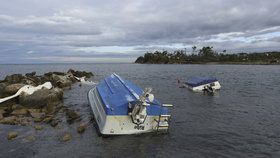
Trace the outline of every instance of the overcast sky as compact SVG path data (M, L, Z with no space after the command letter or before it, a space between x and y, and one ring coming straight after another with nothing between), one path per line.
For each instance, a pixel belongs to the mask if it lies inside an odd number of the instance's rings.
M280 50L280 0L274 0L163 0L46 0L11 0L7 1L3 0L0 6L0 63L34 63L57 62L131 62L137 57L148 51L168 49L166 50L185 48L189 51L194 44L198 47L207 46L213 46L217 51L225 49L229 52L240 52L265 51Z

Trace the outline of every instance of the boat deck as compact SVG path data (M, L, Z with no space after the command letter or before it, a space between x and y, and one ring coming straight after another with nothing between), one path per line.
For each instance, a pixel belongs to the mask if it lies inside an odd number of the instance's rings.
M188 86L195 87L200 86L206 84L212 83L218 81L216 78L212 77L193 77L189 79L184 83L187 84Z
M107 115L127 115L128 113L128 104L129 102L133 102L138 100L140 95L142 95L143 91L141 88L134 84L128 81L123 79L119 76L115 74L113 74L108 77L107 77L98 84L97 87L98 92L103 103L104 109ZM157 100L155 99L151 104L150 106L147 106L147 111L148 115L155 115L166 114L167 112L167 108L163 108L161 107L161 103Z

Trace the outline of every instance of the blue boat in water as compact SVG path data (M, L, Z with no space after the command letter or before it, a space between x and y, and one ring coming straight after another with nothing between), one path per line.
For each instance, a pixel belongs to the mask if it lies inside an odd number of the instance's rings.
M139 87L131 82L121 78L121 77L114 73L104 79L96 86L88 92L88 97L89 103L92 109L99 131L103 135L114 135L135 134L151 132L155 131L159 132L163 131L164 132L168 131L169 125L170 116L168 108L173 106L170 104L161 104L154 96L151 92L151 88L147 88L144 90Z
M219 82L216 78L212 77L191 77L193 78L189 78L184 84L184 86L194 91L198 91L215 92L213 91L218 90L222 87L221 86Z

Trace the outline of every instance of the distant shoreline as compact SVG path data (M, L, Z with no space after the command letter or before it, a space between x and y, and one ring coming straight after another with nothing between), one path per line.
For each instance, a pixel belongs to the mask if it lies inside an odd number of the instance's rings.
M142 64L159 65L280 65L280 63L274 63L258 62L207 62L205 63L199 62L197 63L133 63L136 64Z
M187 53L186 50L177 50L173 52L163 51L147 52L142 56L138 57L135 61L135 63L146 64L208 64L206 65L213 64L218 64L245 65L280 65L280 52L278 51L271 52L253 53L241 53L227 54L225 49L222 54L214 50L213 47L202 47L197 53L195 45L192 54Z

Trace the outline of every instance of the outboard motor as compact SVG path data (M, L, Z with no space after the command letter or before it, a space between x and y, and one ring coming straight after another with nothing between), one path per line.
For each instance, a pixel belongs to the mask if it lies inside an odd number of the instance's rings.
M139 98L140 99L134 102L130 102L128 107L129 109L129 115L131 116L132 120L132 122L138 125L142 124L144 123L147 116L147 112L146 107L147 106L151 105L147 102L153 102L154 98L154 96L155 95L151 94L152 89L150 88L146 88L144 92Z
M212 86L208 85L204 87L203 91L206 92L210 93L214 93L214 88L213 90Z

